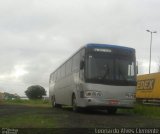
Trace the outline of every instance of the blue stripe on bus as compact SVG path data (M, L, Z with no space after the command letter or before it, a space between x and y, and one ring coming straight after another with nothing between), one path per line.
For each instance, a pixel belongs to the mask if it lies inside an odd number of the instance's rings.
M94 47L99 48L113 48L122 49L130 51L135 51L135 49L127 47L114 45L108 44L101 44L89 43L91 44L87 44L86 47L89 48L96 48Z

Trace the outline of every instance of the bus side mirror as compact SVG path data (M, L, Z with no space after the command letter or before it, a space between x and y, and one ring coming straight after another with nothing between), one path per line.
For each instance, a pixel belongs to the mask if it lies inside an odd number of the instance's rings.
M84 62L85 61L80 61L80 70L84 69L84 64L85 66Z

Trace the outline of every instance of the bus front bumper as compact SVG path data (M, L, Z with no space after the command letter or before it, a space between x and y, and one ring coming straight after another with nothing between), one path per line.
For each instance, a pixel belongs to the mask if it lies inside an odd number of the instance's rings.
M134 108L135 99L107 99L91 98L81 98L78 105L80 107L92 107L103 108L110 107L125 108Z

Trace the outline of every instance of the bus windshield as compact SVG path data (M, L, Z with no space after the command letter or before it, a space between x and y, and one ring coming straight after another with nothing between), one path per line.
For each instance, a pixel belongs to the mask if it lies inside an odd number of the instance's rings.
M87 61L86 76L86 80L89 82L93 83L97 83L113 85L136 85L135 62L134 56L132 55L125 56L127 55L119 55L104 53L91 53L87 55Z

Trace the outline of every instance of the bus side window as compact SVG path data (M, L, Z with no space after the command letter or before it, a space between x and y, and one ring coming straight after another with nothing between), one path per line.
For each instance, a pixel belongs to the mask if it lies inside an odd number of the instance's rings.
M49 83L52 83L52 76L53 74L50 75Z
M58 68L57 73L57 80L61 79L60 78L60 72Z
M80 52L80 70L84 69L85 63L85 49L82 49Z
M54 75L54 82L56 82L57 78L57 72L55 72Z
M60 79L62 79L62 65L59 70L60 74Z
M54 77L55 73L53 75L52 73L51 82L52 84L54 81Z
M64 78L65 76L65 64L63 64L61 68L61 77Z
M73 56L73 61L72 68L73 66L73 71L79 69L80 63L80 52L77 53L77 54Z
M69 59L66 64L66 76L70 74L71 72L72 60L73 59Z
M85 53L85 49L83 48L80 53L81 59L84 59Z

